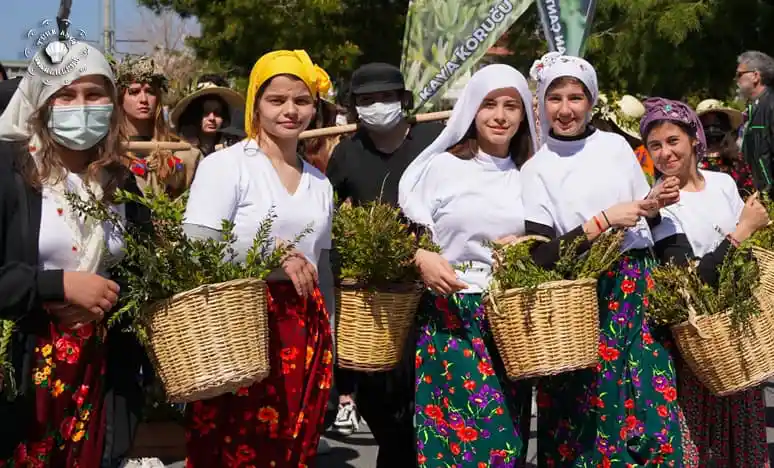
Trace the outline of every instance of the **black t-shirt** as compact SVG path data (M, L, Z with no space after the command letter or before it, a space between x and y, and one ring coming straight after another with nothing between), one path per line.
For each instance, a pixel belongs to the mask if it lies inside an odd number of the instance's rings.
M398 202L398 187L401 176L412 161L427 147L433 142L443 129L442 123L432 123L419 123L412 126L406 138L399 148L391 154L385 154L376 149L365 130L360 130L351 137L343 140L336 146L327 167L326 174L341 202L349 198L355 206L377 200L396 206Z

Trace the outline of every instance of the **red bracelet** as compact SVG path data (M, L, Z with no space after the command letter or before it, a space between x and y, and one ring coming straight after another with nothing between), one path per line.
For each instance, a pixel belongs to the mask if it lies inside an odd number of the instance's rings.
M595 216L594 215L593 219L600 232L604 232L605 230L602 225L598 218Z
M740 242L734 238L733 237L730 233L726 237L728 240L732 245L733 246L737 248L740 246Z

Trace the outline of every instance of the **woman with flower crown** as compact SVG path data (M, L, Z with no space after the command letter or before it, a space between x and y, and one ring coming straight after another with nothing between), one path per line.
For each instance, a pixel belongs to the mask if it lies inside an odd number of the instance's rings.
M168 88L167 78L157 68L153 59L145 56L126 56L121 63L114 64L115 75L119 88L119 102L124 114L123 129L130 141L159 142L177 142L182 141L173 134L164 118L163 101ZM202 157L201 152L194 148L187 150L172 151L168 150L132 151L126 153L124 162L136 177L138 187L144 191L149 187L156 192L165 192L174 198L187 190L191 183L198 164Z
M585 250L607 230L626 229L622 260L600 279L598 286L600 323L599 360L595 368L562 374L542 380L538 386L538 452L540 466L573 467L683 466L681 415L676 400L674 364L663 331L651 329L645 319L646 289L654 287L650 272L655 261L650 252L654 244L649 225L659 222L659 208L675 202L679 196L678 183L671 178L664 179L651 190L630 146L622 136L596 129L589 125L592 109L598 98L597 76L591 64L580 58L550 53L534 64L531 73L537 83L543 147L522 168L527 233L545 236L553 240L536 248L532 257L542 266L549 268L558 260L560 243L582 238L581 250Z
M313 63L304 50L281 50L266 54L257 61L250 75L245 114L245 130L249 139L210 155L203 160L193 182L185 215L184 227L188 235L200 238L219 238L223 219L233 222L238 262L244 260L262 221L272 211L275 215L271 236L287 243L306 230L293 252L284 258L282 267L268 276L268 294L271 372L266 379L236 392L189 405L187 417L187 467L194 468L251 466L263 468L297 468L309 465L316 454L331 385L332 371L332 343L329 317L318 284L318 268L328 268L333 210L333 189L326 177L298 154L299 135L310 124L316 112L316 102L330 87L328 75Z

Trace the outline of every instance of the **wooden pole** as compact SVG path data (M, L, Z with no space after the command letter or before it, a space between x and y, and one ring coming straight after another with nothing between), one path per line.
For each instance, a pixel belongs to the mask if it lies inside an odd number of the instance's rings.
M327 136L339 135L349 133L356 131L358 127L356 123L346 125L309 130L302 132L299 138L304 139ZM410 122L427 122L432 121L445 120L449 118L451 114L451 111L442 111L436 112L421 114L408 118Z
M132 151L146 151L163 150L174 151L189 150L192 146L186 142L173 142L134 141L125 143L125 149ZM327 136L331 136L351 133L357 130L357 124L347 124L349 125L338 126L309 130L302 132L299 138L304 139ZM431 113L419 114L409 118L410 123L416 122L420 123L424 122L444 120L448 119L451 115L451 111L440 111Z

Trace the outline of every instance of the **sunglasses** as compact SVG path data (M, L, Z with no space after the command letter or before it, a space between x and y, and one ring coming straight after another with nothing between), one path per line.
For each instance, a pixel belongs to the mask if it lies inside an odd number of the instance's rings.
M735 77L737 79L741 78L743 76L748 73L755 73L755 71L753 70L749 70L747 71L740 71L736 72Z

